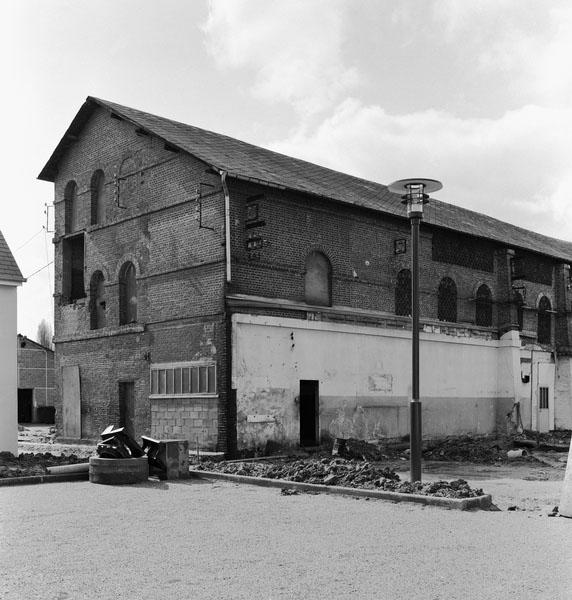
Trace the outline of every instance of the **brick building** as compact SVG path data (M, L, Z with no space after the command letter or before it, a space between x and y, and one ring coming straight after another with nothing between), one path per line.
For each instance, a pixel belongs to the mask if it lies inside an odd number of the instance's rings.
M390 438L407 433L410 377L409 225L402 202L384 186L282 155L234 139L89 96L38 177L55 184L55 285L56 423L62 438L95 438L107 424L120 422L138 433L163 438L186 438L204 448L229 451L273 441L285 444L314 444L328 437ZM569 266L572 260L572 243L549 238L432 198L421 229L421 390L425 436L496 432L517 402L524 426L541 430L572 427L572 358Z
M54 406L55 396L54 373L54 351L18 333L17 355L18 371L18 423L54 423Z

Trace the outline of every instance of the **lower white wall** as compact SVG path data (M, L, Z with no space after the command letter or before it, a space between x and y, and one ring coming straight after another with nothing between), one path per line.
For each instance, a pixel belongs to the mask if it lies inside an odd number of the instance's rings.
M411 391L411 332L405 331L283 318L235 314L233 320L232 387L237 389L237 427L239 448L261 445L268 440L295 444L299 442L299 380L318 380L320 400L319 417L321 437L357 437L363 439L403 436L409 432L409 402ZM487 340L430 333L420 333L420 387L423 406L423 429L425 437L467 433L494 433L499 421L512 406L520 379L519 334L511 334L501 340Z
M17 455L18 424L17 419L17 291L15 286L0 285L0 451L7 451Z

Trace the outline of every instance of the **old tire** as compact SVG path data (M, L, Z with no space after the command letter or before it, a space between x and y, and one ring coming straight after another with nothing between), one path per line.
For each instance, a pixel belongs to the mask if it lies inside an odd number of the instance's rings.
M131 484L147 481L149 474L149 468L147 456L142 457L118 459L112 458L90 457L89 464L89 480L93 483L107 484L112 485Z

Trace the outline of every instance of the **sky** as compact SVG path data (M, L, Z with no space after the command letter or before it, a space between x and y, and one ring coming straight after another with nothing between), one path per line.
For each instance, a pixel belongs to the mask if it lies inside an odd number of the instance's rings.
M18 332L35 339L41 319L53 323L53 185L36 179L88 94L217 132L384 184L406 177L424 177L442 180L443 188L435 197L544 234L572 242L572 2L561 0L264 0L0 0L1 156L3 192L0 227L27 281L18 291Z

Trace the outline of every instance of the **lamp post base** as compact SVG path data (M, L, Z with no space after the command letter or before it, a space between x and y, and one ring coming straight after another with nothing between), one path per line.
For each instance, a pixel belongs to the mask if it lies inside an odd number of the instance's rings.
M421 401L413 399L410 403L410 452L411 482L421 481L421 476L422 438Z

